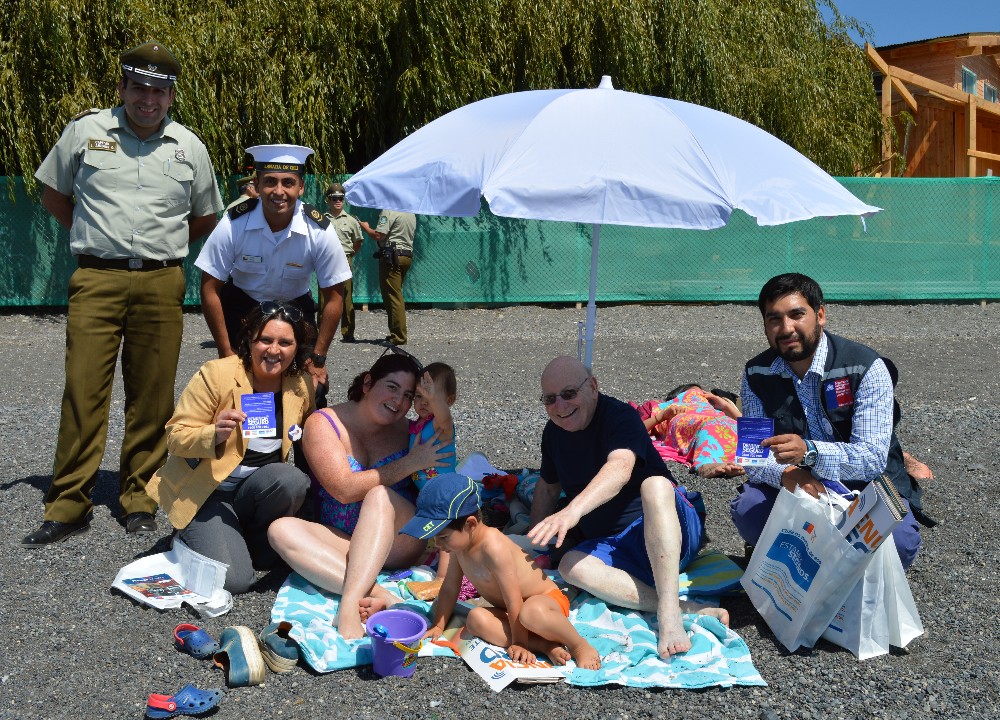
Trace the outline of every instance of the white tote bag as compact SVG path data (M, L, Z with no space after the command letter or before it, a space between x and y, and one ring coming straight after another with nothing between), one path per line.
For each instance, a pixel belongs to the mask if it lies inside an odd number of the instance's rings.
M826 640L851 651L860 661L888 653L890 646L904 648L915 638L923 634L924 629L897 552L893 538L890 534L878 549L861 582L857 584L822 636Z
M802 646L812 647L825 630L863 575L874 554L860 553L843 538L830 516L841 512L832 507L829 494L819 501L796 487L795 494L781 489L741 581L751 601L781 643L791 652Z
M886 584L887 576L885 556L892 555L899 564L891 534L876 551L861 580L856 584L845 602L822 635L825 640L851 651L860 661L888 653L890 644Z
M891 552L884 560L886 568L885 599L889 632L889 644L894 647L904 648L914 639L925 632L897 552Z

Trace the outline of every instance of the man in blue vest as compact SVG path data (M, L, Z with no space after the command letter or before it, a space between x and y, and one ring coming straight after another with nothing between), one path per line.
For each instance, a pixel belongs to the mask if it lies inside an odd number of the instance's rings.
M763 286L758 301L770 349L747 362L742 381L742 410L746 417L769 417L775 420L775 435L761 443L772 451L766 465L747 467L748 481L742 485L731 506L734 523L747 544L755 545L781 488L793 491L797 485L815 497L828 491L858 490L883 473L889 476L905 499L914 496L916 490L905 471L901 448L893 430L894 399L893 382L884 362L873 349L826 332L826 310L820 285L805 275L790 273L774 277ZM915 558L922 540L913 513L909 513L893 534L902 565L907 568Z

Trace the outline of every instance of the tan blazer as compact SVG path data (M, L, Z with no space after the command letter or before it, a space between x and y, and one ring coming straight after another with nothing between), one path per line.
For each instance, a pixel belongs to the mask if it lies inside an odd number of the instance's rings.
M233 471L241 462L246 451L246 440L237 427L224 444L215 444L215 419L220 410L239 408L241 395L254 392L242 361L237 355L205 363L194 376L181 395L173 416L166 425L169 457L165 465L157 471L146 487L146 491L163 509L175 528L181 529L187 526L208 497ZM281 457L286 461L291 445L288 430L294 424L302 425L306 416L315 409L314 392L307 374L282 378L282 405L283 419Z

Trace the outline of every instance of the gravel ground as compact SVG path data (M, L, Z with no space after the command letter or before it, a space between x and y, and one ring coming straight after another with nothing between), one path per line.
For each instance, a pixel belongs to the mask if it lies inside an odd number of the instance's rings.
M931 464L938 478L927 487L924 507L942 523L924 534L924 547L908 577L928 633L904 651L861 663L845 651L821 641L813 651L790 655L781 649L745 599L729 601L734 627L746 640L768 687L689 692L557 686L513 687L496 696L458 660L422 660L413 680L378 679L366 668L320 676L300 668L285 676L269 674L263 687L227 691L216 718L438 718L459 717L634 718L672 716L718 718L996 717L1000 689L994 618L998 594L997 490L987 460L1000 442L999 304L985 305L831 305L828 313L830 329L878 348L901 367L902 445ZM116 570L167 537L127 538L116 516L116 467L122 429L120 382L116 382L107 451L98 484L92 531L45 550L22 550L19 539L40 522L42 497L49 483L63 381L64 316L3 315L0 324L12 352L0 381L0 439L7 450L0 460L1 517L6 531L0 550L0 718L140 718L149 692L172 692L190 681L201 687L224 686L221 672L171 648L172 627L191 618L181 610L158 613L108 591ZM411 351L425 361L444 360L456 367L460 390L455 412L463 453L480 449L499 467L537 466L544 413L537 401L539 371L554 354L575 354L578 310L512 306L504 309L418 310L409 312ZM685 381L737 390L741 364L765 345L758 312L752 305L612 307L599 309L595 370L604 391L624 399L648 400ZM265 626L281 577L265 576L256 591L237 598L233 612L205 624L215 637L228 625ZM707 498L712 546L741 557L742 546L727 516L732 480L695 482ZM335 397L343 397L350 378L383 351L376 344L335 345L329 364ZM200 315L188 315L177 390L214 351ZM359 337L381 338L386 331L383 312L359 313Z

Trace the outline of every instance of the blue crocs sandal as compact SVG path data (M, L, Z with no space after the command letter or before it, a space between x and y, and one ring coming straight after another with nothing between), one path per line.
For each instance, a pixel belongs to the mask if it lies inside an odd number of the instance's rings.
M250 628L243 626L232 626L224 629L220 638L220 648L213 657L214 663L225 671L227 686L231 688L259 685L264 682L266 668L257 640Z
M155 720L183 715L191 716L203 714L215 708L221 700L223 692L219 689L201 690L193 685L189 684L172 696L157 694L149 694L146 709L146 717Z
M187 653L198 659L204 659L209 657L219 650L219 644L203 629L195 625L185 623L177 626L174 631L175 647L179 650Z

